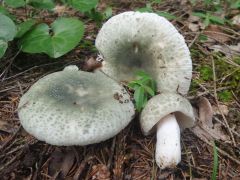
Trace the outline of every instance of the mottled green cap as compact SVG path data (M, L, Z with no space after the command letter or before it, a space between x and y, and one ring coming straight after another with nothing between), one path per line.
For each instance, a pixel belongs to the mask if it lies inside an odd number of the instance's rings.
M103 141L112 137L124 128L125 128L134 116L134 106L127 91L119 84L100 71L93 73L79 71L76 66L69 66L62 71L53 73L46 76L37 81L23 96L20 101L18 109L19 120L26 131L38 139L54 145L84 145L96 143Z

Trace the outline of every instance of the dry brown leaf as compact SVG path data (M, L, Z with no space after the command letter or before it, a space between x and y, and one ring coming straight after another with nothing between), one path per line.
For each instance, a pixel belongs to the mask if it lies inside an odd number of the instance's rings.
M221 115L221 111L224 115L228 115L229 111L228 106L227 106L223 104L219 104L218 106L213 106L212 109L213 107L213 111L214 115Z
M75 10L63 5L56 5L54 9L53 8L53 12L57 14L59 16L63 16L64 14L73 15L74 15L75 11Z
M215 40L222 43L226 43L226 42L231 40L220 27L221 26L215 25L209 25L204 31L203 33L209 37L211 41L212 40Z
M200 17L196 16L190 15L188 19L188 21L194 23L194 22L197 23L201 21Z
M14 128L12 124L7 121L1 120L0 121L0 131L6 132L10 134L13 134L11 133L15 132L16 128Z
M65 178L71 169L74 163L75 157L74 152L70 150L69 150L64 157L61 167L61 174L63 178Z
M236 25L236 26L240 27L240 14L237 15L232 18L232 24Z
M56 148L54 152L51 155L48 167L49 171L49 175L52 176L56 176L56 174L58 174L60 170L61 164L61 163L63 160L63 154L60 149Z
M96 164L98 165L94 165L92 168L92 173L93 171L92 175L93 173L92 179L97 180L110 180L110 172L106 165L102 164Z
M192 32L196 32L199 31L200 27L198 24L193 23L189 23L188 26L188 27Z
M212 119L213 115L213 111L210 103L207 98L203 97L200 97L198 104L199 110L199 119L200 121L203 125L208 127L211 128L213 127Z
M202 23L200 18L199 17L190 15L188 19L188 27L192 32L196 32L205 28L203 23Z
M75 156L73 151L69 150L68 149L66 153L64 153L59 149L56 148L54 152L53 152L51 156L51 160L49 162L49 175L56 178L64 178L68 173L72 167L75 159Z
M235 56L240 56L240 43L236 44L238 45L223 45L225 46L221 45L215 45L209 46L209 48L217 52L220 52L224 54L228 57Z
M97 61L92 57L88 59L84 64L82 68L83 70L88 71L94 71L96 69L101 67L102 65L102 63L98 61Z
M203 97L201 97L198 103L198 107L199 111L198 116L195 118L199 120L196 125L191 129L194 134L202 140L206 141L221 140L227 142L225 141L230 141L230 137L224 133L223 129L222 131L221 124L213 124L212 120L213 112L210 102L205 98Z

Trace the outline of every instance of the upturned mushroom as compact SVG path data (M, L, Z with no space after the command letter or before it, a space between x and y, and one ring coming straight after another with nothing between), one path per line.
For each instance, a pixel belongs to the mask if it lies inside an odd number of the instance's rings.
M29 133L38 139L54 145L86 145L100 142L110 138L117 134L120 131L128 124L134 115L134 107L126 90L115 81L108 77L103 73L98 71L94 73L79 71L76 66L68 66L62 71L53 73L46 76L37 81L21 98L18 108L18 114L23 128Z
M96 38L96 46L104 60L102 69L105 73L119 81L129 81L135 79L134 73L139 70L144 70L156 80L158 90L161 94L154 97L147 103L141 114L140 119L141 126L144 134L147 135L155 129L157 129L156 162L160 168L172 167L179 163L181 159L180 132L180 127L184 128L193 126L195 120L193 115L193 111L190 102L180 95L186 95L189 89L192 75L192 63L189 50L185 42L183 37L169 21L153 13L125 12L111 18L104 24Z
M178 92L185 95L188 91L191 80L192 72L192 64L189 50L185 42L183 37L170 22L163 17L153 13L142 13L129 11L131 12L125 12L112 17L102 26L97 36L95 44L100 54L104 61L103 62L102 70L111 77L119 81L129 81L134 80L136 71L143 70L150 75L156 80L159 92Z

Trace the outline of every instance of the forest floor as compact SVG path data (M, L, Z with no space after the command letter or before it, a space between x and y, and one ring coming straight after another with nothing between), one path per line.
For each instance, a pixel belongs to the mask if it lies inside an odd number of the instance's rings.
M81 147L77 146L67 147L52 146L36 139L23 130L19 122L17 111L19 100L32 84L45 75L61 70L66 66L72 64L77 65L80 69L89 70L89 60L98 57L94 42L100 27L93 20L89 19L82 14L77 13L68 8L54 14L43 13L44 20L52 22L51 18L57 16L61 13L67 13L73 16L77 16L84 21L86 30L83 39L78 47L69 53L57 59L52 59L45 55L33 55L24 53L17 50L13 43L8 50L0 64L0 179L130 179L139 180L162 179L211 179L214 167L218 167L216 179L240 179L240 24L239 9L232 9L223 3L221 12L213 9L218 9L217 4L191 3L187 1L179 1L167 0L160 3L152 3L152 12L158 11L170 13L174 16L166 15L184 37L190 49L193 63L193 75L192 84L187 98L198 111L196 126L181 133L182 159L176 168L161 170L157 167L154 156L156 139L155 134L145 137L142 133L137 116L126 128L113 138L101 143ZM111 6L114 15L126 11L146 7L147 1L137 1L123 0L119 1L101 0L98 6L99 11ZM192 16L195 11L208 12L214 16L208 20L204 17ZM22 10L13 11L18 18L26 18ZM222 23L214 20L215 16L226 20ZM218 157L218 162L214 161L214 155ZM234 23L228 22L234 19ZM213 152L215 146L217 151ZM213 118L210 117L213 112Z

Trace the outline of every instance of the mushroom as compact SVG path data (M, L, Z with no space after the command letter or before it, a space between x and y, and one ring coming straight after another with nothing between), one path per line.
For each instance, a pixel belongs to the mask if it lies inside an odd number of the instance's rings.
M155 154L156 162L161 169L168 167L173 167L178 164L181 160L180 132L180 128L182 130L193 126L195 121L193 110L191 105L187 99L178 94L174 93L165 93L152 97L147 103L140 116L140 122L142 130L145 135L149 135L155 129L157 129L157 137L156 150Z
M192 73L192 64L189 50L185 42L183 37L170 22L163 17L153 13L142 13L129 11L131 12L125 12L112 17L105 23L98 33L95 44L103 60L103 65L102 70L111 77L119 81L129 81L135 79L135 75L136 71L143 70L152 76L156 80L158 89L161 92L175 92L177 91L182 94L186 94L190 85Z
M191 81L192 73L192 63L189 50L183 37L170 22L163 17L153 13L129 12L122 13L111 18L104 24L97 36L96 41L96 46L103 60L103 64L102 69L105 73L119 81L129 81L135 79L135 71L144 70L156 80L158 90L161 94L154 97L147 103L140 116L140 122L144 134L147 135L157 127L156 162L161 169L173 166L179 163L181 159L180 132L180 126L182 129L193 126L195 120L193 115L193 111L189 101L180 95L187 95Z
M62 71L53 73L46 76L37 81L21 98L18 109L18 114L22 125L26 131L34 136L38 139L54 145L86 145L101 142L114 136L126 126L134 116L134 107L126 90L114 80L108 77L103 73L99 71L92 73L80 71L76 66L68 66Z

